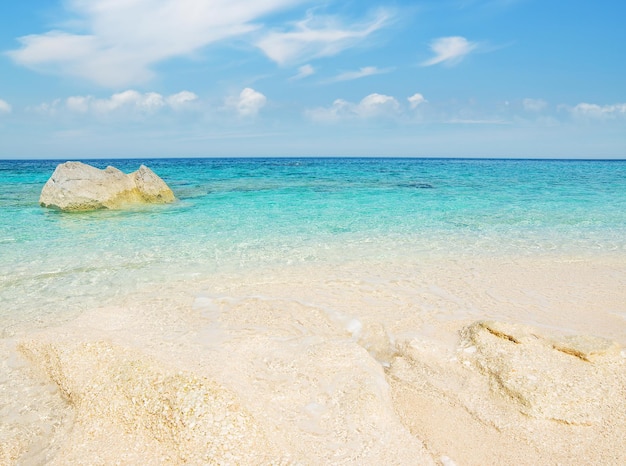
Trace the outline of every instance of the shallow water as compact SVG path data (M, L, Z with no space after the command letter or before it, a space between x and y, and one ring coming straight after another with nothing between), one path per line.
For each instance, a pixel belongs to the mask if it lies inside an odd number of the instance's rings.
M157 159L153 160L102 160L89 162L100 167L112 164L129 173L144 162L170 185L180 200L173 205L138 208L133 210L67 214L40 208L37 203L41 188L54 169L58 161L0 161L0 329L6 332L17 323L32 325L99 304L148 284L201 277L208 273L288 264L342 262L349 260L372 259L382 260L436 255L466 257L504 254L525 255L541 253L600 254L626 251L626 161L542 161L382 159Z

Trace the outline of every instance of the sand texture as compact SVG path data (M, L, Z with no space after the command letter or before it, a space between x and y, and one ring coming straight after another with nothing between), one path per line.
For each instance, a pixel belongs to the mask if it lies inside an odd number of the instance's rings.
M7 371L21 380L20 390L29 390L33 409L47 416L25 423L17 416L6 418L17 426L1 439L0 460L8 464L292 464L380 465L589 464L626 465L626 381L624 261L618 258L581 261L519 259L415 264L346 264L341 267L305 266L269 269L253 275L220 275L193 283L174 283L123 297L115 306L98 307L65 324L8 338L3 351L14 359ZM560 280L545 280L554 273Z

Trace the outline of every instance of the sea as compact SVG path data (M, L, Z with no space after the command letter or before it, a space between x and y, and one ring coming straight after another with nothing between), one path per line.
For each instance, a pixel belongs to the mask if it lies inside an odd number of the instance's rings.
M519 160L352 158L182 158L91 160L84 161L101 169L111 165L130 173L144 163L168 183L178 199L174 204L145 206L124 210L104 210L82 213L65 213L40 207L38 201L41 189L61 160L0 160L0 335L10 336L20 329L27 330L67 319L148 285L153 286L173 281L198 280L211 273L310 264L335 264L361 260L414 260L441 256L464 258L515 255L603 255L626 252L626 160Z

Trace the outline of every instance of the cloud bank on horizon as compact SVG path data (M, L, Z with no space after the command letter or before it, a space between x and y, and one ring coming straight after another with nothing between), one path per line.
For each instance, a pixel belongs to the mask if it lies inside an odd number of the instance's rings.
M626 10L621 1L611 0L604 10L579 0L568 3L569 15L564 17L560 9L537 1L447 0L434 4L404 1L370 3L303 0L136 0L125 2L106 0L59 0L51 10L47 2L35 0L35 8L10 4L0 7L0 13L15 20L14 28L0 36L4 59L0 64L0 74L9 78L0 87L0 136L9 143L0 144L0 158L34 152L9 135L37 123L42 138L56 141L58 134L81 134L88 141L95 128L110 135L127 135L130 121L136 133L160 134L159 155L170 155L181 139L201 141L206 127L232 141L227 151L197 144L187 148L194 155L269 155L315 155L284 140L286 134L314 139L317 154L344 155L346 144L339 144L335 132L340 127L358 148L390 151L388 155L467 155L460 150L491 156L567 156L569 150L584 150L574 141L584 135L589 156L626 157L626 67L615 44L626 43L626 34L616 18ZM117 146L110 144L110 151L133 150L133 143L121 136ZM242 143L237 134L263 138L263 146ZM597 29L582 37L578 31L596 17ZM580 50L605 50L604 54L580 55ZM494 145L487 142L490 137L500 142ZM385 144L385 138L393 138L394 144Z

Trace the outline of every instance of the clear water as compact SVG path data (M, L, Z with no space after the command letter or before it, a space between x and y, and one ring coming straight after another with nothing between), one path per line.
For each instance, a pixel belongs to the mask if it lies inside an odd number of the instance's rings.
M425 255L467 256L497 254L608 254L626 252L626 161L548 161L400 159L175 159L86 161L101 168L111 164L128 173L145 163L168 183L180 200L173 205L144 207L126 211L99 211L88 213L61 213L38 206L40 190L60 161L0 161L0 334L10 335L15 328L43 325L59 316L77 312L149 284L158 284L173 280L193 280L221 271L321 262L398 259L418 260Z

